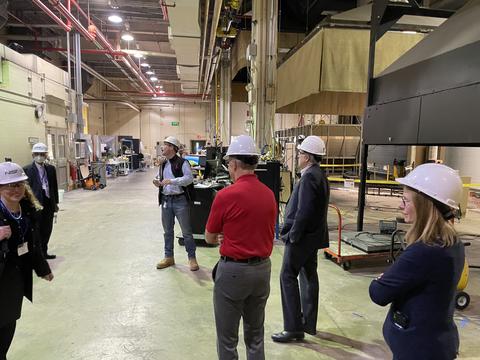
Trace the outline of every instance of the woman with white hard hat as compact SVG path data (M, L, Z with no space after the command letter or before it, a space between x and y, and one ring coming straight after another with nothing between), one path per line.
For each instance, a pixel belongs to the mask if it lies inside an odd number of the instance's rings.
M47 262L44 258L41 250L36 218L41 206L30 189L26 181L28 179L23 170L19 165L9 162L0 163L0 360L5 360L15 331L16 322L21 316L22 301L24 296L32 302L32 271L34 270L38 276L49 281L53 280L53 275Z
M405 187L401 207L406 222L412 225L406 234L407 248L400 257L383 275L371 282L370 289L370 298L380 306L391 305L383 327L384 337L392 352L395 360L406 359L410 360L421 359L450 360L456 358L459 347L458 331L453 319L456 289L465 263L464 246L457 236L453 223L454 216L460 209L460 202L462 191L462 183L456 171L444 165L438 164L424 164L417 167L405 177L396 180Z

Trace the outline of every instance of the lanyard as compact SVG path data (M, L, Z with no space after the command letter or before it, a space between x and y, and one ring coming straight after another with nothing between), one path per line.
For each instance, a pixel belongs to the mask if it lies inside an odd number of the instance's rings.
M21 244L25 242L25 236L27 233L29 227L27 222L25 218L23 218L22 213L18 216L13 215L13 213L6 207L4 203L0 200L0 206L3 213L5 215L16 223L17 225L18 232L20 236L18 240L18 244Z

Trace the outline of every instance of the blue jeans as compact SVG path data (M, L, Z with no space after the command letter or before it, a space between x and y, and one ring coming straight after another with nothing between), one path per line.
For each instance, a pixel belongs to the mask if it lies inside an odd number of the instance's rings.
M185 196L172 197L168 196L164 196L162 200L162 223L164 231L165 257L174 257L174 231L175 217L176 217L180 225L185 244L185 247L189 258L195 258L196 245L195 244L192 233L192 229L190 219L190 206Z

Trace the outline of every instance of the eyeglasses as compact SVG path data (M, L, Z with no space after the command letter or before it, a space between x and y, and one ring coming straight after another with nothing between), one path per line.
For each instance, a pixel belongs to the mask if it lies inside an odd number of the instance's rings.
M410 201L412 200L407 199L405 196L401 196L403 197L401 198L403 207L404 207L412 202Z
M25 187L26 183L22 181L23 182L18 182L14 183L6 184L4 186L11 189L21 188Z

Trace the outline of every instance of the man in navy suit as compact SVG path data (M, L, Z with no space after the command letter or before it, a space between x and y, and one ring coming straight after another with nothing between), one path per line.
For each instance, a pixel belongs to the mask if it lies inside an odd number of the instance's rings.
M304 332L312 335L316 335L316 328L318 309L319 287L317 271L317 256L318 250L329 246L327 218L329 199L329 184L324 172L319 166L322 156L326 153L325 145L322 139L316 136L308 136L298 147L299 151L298 164L301 171L301 178L295 187L287 205L281 236L285 243L285 247L282 268L280 276L281 292L284 326L284 331L271 335L274 342L286 342L304 339Z
M32 156L34 161L23 169L28 177L29 184L37 198L43 207L39 223L42 250L46 259L54 259L57 255L48 254L48 245L53 227L54 214L58 211L58 187L55 167L45 162L48 155L48 147L42 143L36 143L32 149Z

